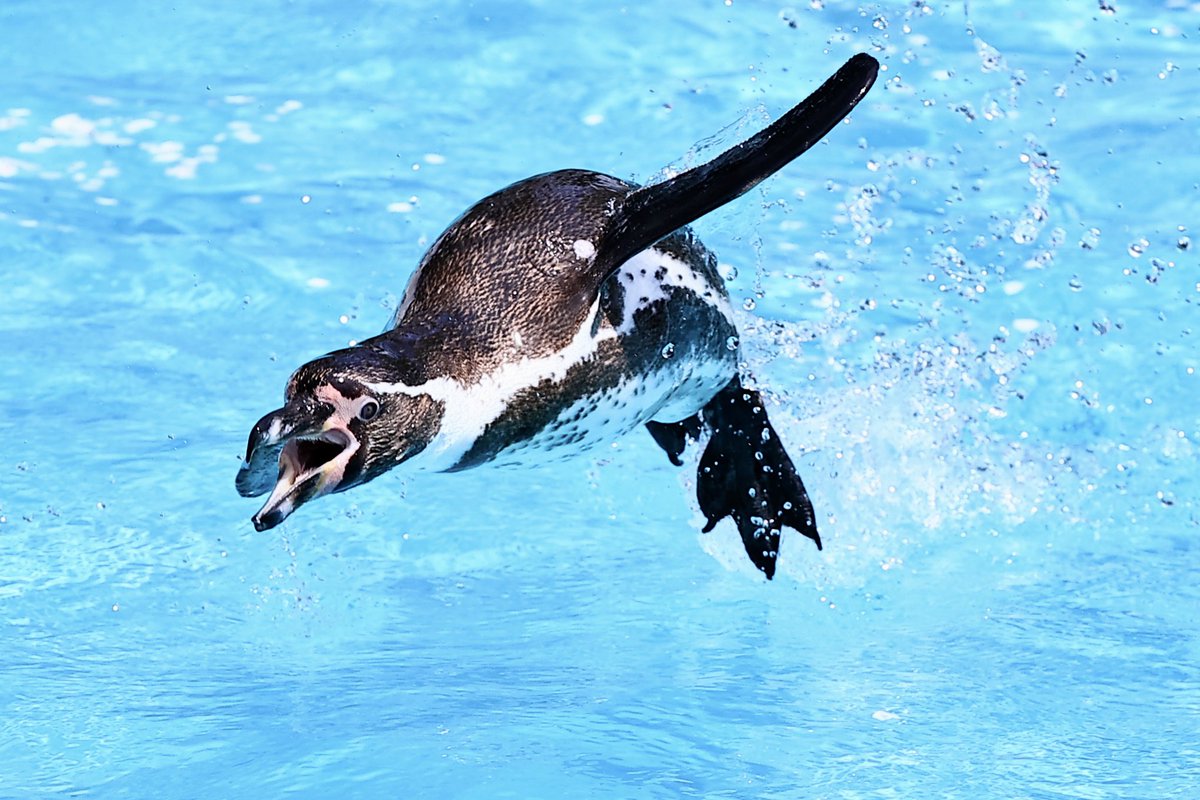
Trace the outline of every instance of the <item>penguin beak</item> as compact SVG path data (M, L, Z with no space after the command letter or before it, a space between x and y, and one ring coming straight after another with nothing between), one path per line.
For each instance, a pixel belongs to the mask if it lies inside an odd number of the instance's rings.
M269 499L251 519L257 531L274 528L305 502L337 490L345 477L347 466L361 444L350 430L330 420L315 419L310 409L289 406L264 416L252 430L247 448L247 454L237 476L237 489L242 496L258 496L270 491Z

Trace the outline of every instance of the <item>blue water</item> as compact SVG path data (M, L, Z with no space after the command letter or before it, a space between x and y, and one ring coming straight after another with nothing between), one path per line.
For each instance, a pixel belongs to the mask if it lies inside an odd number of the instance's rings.
M0 797L811 798L1192 798L1200 781L1200 514L1197 500L1200 292L1200 7L1189 0L1049 3L682 3L292 2L94 5L6 0L0 17L0 259ZM785 111L856 51L873 52L886 67L870 97L824 143L757 190L695 226L732 276L748 365L814 496L826 550L786 538L776 580L762 581L728 529L704 537L688 481L643 434L574 461L520 470L391 477L305 507L280 528L257 535L232 483L251 423L276 404L295 365L380 330L426 246L470 202L514 180L548 169L582 166L637 180L710 157Z

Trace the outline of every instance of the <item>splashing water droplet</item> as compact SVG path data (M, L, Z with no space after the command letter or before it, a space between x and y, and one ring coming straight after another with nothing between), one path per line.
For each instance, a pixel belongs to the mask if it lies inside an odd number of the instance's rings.
M672 343L668 343L661 349L661 354L662 358L667 359L671 359L675 352L675 345Z

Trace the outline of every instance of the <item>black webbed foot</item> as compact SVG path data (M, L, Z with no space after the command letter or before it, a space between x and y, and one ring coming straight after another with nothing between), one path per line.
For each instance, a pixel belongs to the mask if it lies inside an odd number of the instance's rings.
M679 457L683 452L689 438L694 440L699 437L702 430L702 423L699 415L695 415L676 423L664 423L652 421L646 423L646 427L655 441L667 454L672 464L676 466L682 466L682 461Z
M811 502L790 458L770 423L758 392L743 388L736 377L701 412L712 433L699 465L697 487L699 504L708 521L703 531L711 531L718 521L727 516L733 517L750 559L770 579L774 575L782 526L791 527L821 546Z

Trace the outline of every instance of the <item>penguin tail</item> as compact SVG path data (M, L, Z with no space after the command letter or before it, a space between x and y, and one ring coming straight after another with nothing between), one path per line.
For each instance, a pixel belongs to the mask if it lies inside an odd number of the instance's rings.
M704 532L710 532L722 518L731 517L736 525L750 560L771 580L775 572L782 527L787 525L813 541L820 550L822 546L809 496L782 443L769 421L760 393L743 387L737 376L700 412L712 433L698 465L697 494L700 507L707 520Z

